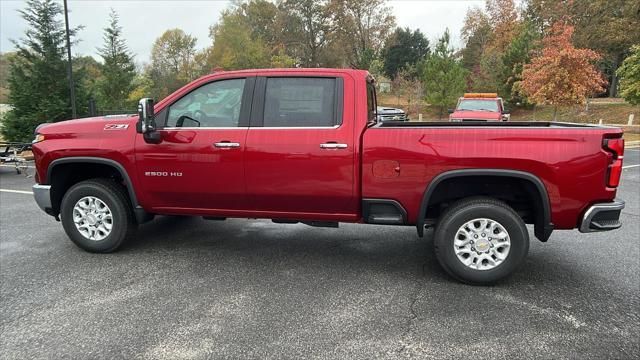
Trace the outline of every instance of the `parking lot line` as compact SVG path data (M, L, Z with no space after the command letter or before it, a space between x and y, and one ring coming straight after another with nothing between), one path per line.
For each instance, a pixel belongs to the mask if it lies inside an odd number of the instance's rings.
M15 164L10 165L6 164L2 164L1 166L0 164L0 167L6 167L15 168ZM28 165L26 166L22 166L20 167L34 168L36 167L32 165Z
M625 169L632 168L640 166L640 164L636 164L634 165L630 165L624 166L621 168Z
M0 192L14 193L21 194L33 195L33 192L29 191L18 190L4 189L0 189Z

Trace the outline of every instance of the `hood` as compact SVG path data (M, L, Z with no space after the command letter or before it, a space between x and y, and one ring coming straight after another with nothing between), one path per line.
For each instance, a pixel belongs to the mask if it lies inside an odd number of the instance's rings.
M44 123L39 125L36 129L36 133L45 135L50 134L54 134L95 133L99 133L107 131L112 131L135 130L135 126L137 119L137 115L109 115L107 116L94 117L70 120L53 123Z
M390 114L404 114L404 111L401 109L390 107L377 107L377 112L379 115Z
M455 119L468 119L489 120L494 120L499 121L502 116L500 112L484 111L454 111L450 116L450 118Z

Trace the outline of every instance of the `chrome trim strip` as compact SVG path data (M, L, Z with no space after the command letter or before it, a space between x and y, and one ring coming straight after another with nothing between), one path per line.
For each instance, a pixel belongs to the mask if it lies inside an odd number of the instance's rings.
M197 129L206 130L212 129L227 130L248 129L250 128L248 127L165 127L157 130L160 130L158 131L167 130L199 130Z
M336 125L329 127L330 126L325 126L305 127L263 127L265 126L259 127L251 127L251 130L264 129L336 129L342 126L340 125Z
M599 212L606 211L616 211L624 209L625 205L625 202L620 200L621 201L614 201L610 203L598 203L591 206L585 213L582 219L579 231L583 233L594 232L599 231L590 228L590 225L593 219Z
M44 185L36 184L32 186L34 198L39 207L45 212L47 208L50 209L52 208L51 201L50 193L51 185Z
M330 127L270 127L257 127L259 126L253 127L166 127L159 129L159 131L166 130L208 130L214 129L219 130L225 130L248 129L254 130L261 129L336 129L341 127L341 125L335 125Z

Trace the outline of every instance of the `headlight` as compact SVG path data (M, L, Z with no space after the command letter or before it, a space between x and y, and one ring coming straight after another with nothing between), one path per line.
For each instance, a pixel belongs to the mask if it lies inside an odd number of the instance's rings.
M45 140L45 135L41 134L36 134L35 138L32 142L32 144L34 144L42 141Z

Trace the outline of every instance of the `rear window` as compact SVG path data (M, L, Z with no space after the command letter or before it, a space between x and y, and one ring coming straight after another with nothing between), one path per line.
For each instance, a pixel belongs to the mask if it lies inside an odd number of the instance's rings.
M305 78L287 77L285 78L268 78L266 85L263 126L268 127L331 127L338 124L336 106L336 78Z
M490 111L497 112L499 111L498 102L495 100L479 100L475 99L473 100L469 100L465 99L460 101L457 110L480 111Z

